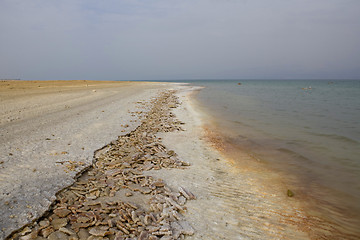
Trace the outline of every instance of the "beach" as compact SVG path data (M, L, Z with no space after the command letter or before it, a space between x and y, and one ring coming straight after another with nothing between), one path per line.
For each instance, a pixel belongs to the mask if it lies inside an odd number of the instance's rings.
M1 198L0 211L2 216L0 222L2 239L12 232L39 217L46 211L55 199L55 193L74 182L74 177L84 169L92 164L94 152L107 144L122 134L126 134L133 130L139 125L134 114L129 112L135 110L138 101L147 100L156 95L167 84L91 81L0 81L1 107L1 162L0 166Z
M72 81L63 82L0 82L7 86L1 88L2 113L1 126L1 220L1 238L20 239L176 239L180 238L193 239L317 239L346 235L334 232L327 223L307 215L301 200L286 194L287 187L280 175L268 169L252 156L228 144L211 120L193 98L202 88L173 83L113 82Z

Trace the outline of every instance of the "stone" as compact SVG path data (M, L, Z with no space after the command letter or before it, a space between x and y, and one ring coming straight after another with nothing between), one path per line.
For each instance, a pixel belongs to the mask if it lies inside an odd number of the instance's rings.
M287 191L287 196L289 197L293 197L294 195L294 194L289 188Z
M63 227L62 227L58 230L68 235L75 235L76 234L73 230Z
M67 216L67 215L71 213L71 211L66 208L58 208L54 210L54 213L61 218L63 218Z
M50 221L46 219L44 220L43 220L39 222L40 228L45 228L49 226L50 225Z
M46 238L52 233L55 231L53 227L52 226L48 226L50 227L47 227L41 230L40 232L42 236Z
M48 237L49 240L68 240L69 238L65 233L58 231L54 231L56 232L51 233Z
M77 234L78 235L80 240L86 240L88 239L90 235L88 231L89 230L87 230L83 228L81 228Z
M67 224L68 223L68 219L66 218L57 218L59 219L55 219L51 221L51 224L54 228L56 230L60 229L61 227L65 227Z
M90 229L89 232L91 235L95 236L99 236L103 237L109 234L110 234L110 230L109 232L106 228L106 230L99 227L94 227Z

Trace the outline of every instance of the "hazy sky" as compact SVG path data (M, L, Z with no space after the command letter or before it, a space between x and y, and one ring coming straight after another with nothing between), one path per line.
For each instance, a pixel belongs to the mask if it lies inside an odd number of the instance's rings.
M0 0L0 78L43 79L76 79L121 80L152 79L266 78L360 78L360 0L157 0L61 0Z

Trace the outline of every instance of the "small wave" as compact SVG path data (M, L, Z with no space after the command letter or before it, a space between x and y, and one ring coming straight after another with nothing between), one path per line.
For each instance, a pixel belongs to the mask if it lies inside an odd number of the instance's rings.
M234 121L230 121L233 123L244 126L248 127L252 127L250 125L243 122L237 121L238 120Z
M359 141L356 140L345 136L334 134L315 133L311 132L307 132L308 134L316 136L329 138L334 140L341 141L346 143L355 144L359 144Z
M304 156L299 153L296 152L289 149L283 148L277 148L277 150L288 155L289 155L294 158L299 159L303 162L309 162L307 163L313 162L310 159Z

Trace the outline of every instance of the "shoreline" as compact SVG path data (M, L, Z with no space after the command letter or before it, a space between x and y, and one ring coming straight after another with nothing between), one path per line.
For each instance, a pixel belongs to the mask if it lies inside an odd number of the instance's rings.
M32 229L24 228L19 232L26 238L35 234L68 238L75 235L72 227L77 220L69 216L78 212L77 208L63 200L76 197L88 202L86 211L98 212L99 207L105 211L113 211L115 207L131 213L122 217L132 219L127 221L136 231L121 225L117 226L116 221L108 221L119 216L117 212L112 212L109 219L96 219L93 225L77 225L84 236L103 237L113 236L118 229L123 233L117 237L132 236L151 236L155 232L155 236L175 236L186 235L186 239L234 239L238 238L263 239L313 239L326 236L311 231L312 224L322 223L314 221L309 224L309 216L305 215L299 200L287 197L283 188L278 188L281 181L278 175L262 167L247 154L236 150L229 151L229 146L221 136L221 131L213 124L208 122L210 118L198 105L194 96L200 88L180 84L150 84L152 94L136 101L140 108L130 104L127 114L133 117L120 123L132 125L125 128L116 127L117 131L106 143L93 150L86 167L75 162L66 161L61 164L61 171L67 170L75 185L70 182L65 189L59 188L58 199L50 200L56 208L44 215L33 216L37 221L37 225L31 225ZM170 131L147 134L148 130L137 133L142 128L147 111L151 111L151 104L145 103L159 98L159 90L174 90L178 100L164 101L157 103L158 111L169 111L169 115L160 115L160 121L156 120L156 113L150 123L146 125L146 129L171 127L166 121L173 121L175 128L182 131ZM125 163L130 165L120 165L119 173L110 168L113 156L125 150L118 150L127 143L131 145L129 153L136 151L136 155L126 154L120 157L121 164ZM135 180L119 187L113 185L111 178L120 176L121 172L125 178L121 178L121 182L127 182L129 177ZM89 178L100 176L98 183L83 185ZM105 182L104 190L96 190L96 184L102 186L104 177L111 180ZM54 225L52 221L61 222L64 218L62 214L66 214L66 225ZM142 141L151 141L156 144L148 149ZM146 229L140 224L151 223L156 228ZM139 176L146 182L136 182L134 176ZM167 159L172 159L168 166L161 166ZM240 159L247 164L239 165L236 159ZM105 197L110 197L104 202L95 202ZM59 154L58 157L68 157L68 154ZM130 173L124 173L122 169L129 169ZM153 166L149 167L148 158ZM116 204L111 197L116 197ZM169 220L161 223L164 218ZM48 209L42 208L42 213ZM27 209L23 204L22 210ZM113 155L107 155L111 151ZM155 221L151 216L151 210ZM16 224L23 226L27 224ZM145 151L142 156L141 151Z
M247 151L231 141L226 134L230 129L222 129L217 122L222 118L214 119L214 117L204 105L195 98L194 103L198 109L200 109L206 120L202 127L206 139L209 145L213 147L231 166L234 171L238 170L237 174L244 174L256 179L254 186L262 186L261 192L268 196L261 200L268 201L284 206L276 213L276 207L273 212L282 216L282 222L293 225L308 236L304 238L314 239L325 238L337 238L356 239L359 233L356 227L356 219L350 219L342 225L338 223L345 217L338 215L339 210L333 205L329 205L328 209L334 215L330 216L325 215L317 208L322 208L325 202L316 201L305 194L306 186L300 184L294 175L289 172L281 171L271 166L259 159L249 151ZM295 197L290 197L287 196L287 189L295 190Z
M178 109L174 109L174 113L180 120L190 124L185 125L187 131L165 137L164 141L165 145L172 146L182 159L188 159L192 164L187 172L173 174L178 176L168 185L176 187L178 183L186 184L199 196L196 201L189 203L189 208L188 218L190 223L194 224L195 236L188 239L236 239L240 237L254 239L310 239L303 223L304 217L299 209L293 206L280 206L278 202L271 200L274 196L284 202L284 200L293 201L278 193L272 193L266 192L260 181L255 178L261 175L252 175L248 168L242 169L235 167L232 158L221 152L223 142L219 139L211 143L209 139L209 135L205 128L210 118L205 112L201 111L192 93L184 94L180 97L183 103ZM242 152L241 158L245 160L250 157ZM191 149L191 153L182 151L184 149ZM215 130L213 125L210 129ZM181 179L191 179L186 181ZM297 226L301 221L301 225Z

